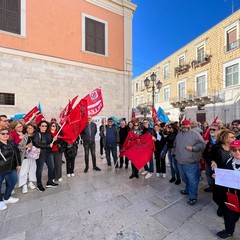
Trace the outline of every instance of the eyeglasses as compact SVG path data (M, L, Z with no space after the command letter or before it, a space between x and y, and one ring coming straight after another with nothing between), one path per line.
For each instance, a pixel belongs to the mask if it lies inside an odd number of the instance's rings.
M230 136L227 138L235 139L235 136Z
M9 133L7 132L3 133L0 133L2 135L9 135Z
M240 149L234 148L232 148L231 151L236 152L238 151L240 154Z
M40 127L47 127L47 125L40 125Z
M143 122L143 124L148 124L148 122Z
M52 125L51 127L56 127L56 125Z
M22 126L18 126L15 128L22 128L24 126L20 125Z
M210 129L210 131L216 131L218 129Z

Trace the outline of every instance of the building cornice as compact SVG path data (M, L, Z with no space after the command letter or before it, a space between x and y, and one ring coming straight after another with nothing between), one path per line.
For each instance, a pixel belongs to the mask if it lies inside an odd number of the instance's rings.
M115 13L123 16L127 14L125 13L128 13L128 15L132 16L137 7L137 5L136 5L131 2L127 0L85 0L88 2L95 5L113 12Z

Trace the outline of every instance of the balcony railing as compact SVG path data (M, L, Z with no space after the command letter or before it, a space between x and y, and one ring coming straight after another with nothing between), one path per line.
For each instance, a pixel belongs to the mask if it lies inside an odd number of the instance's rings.
M225 52L228 52L233 50L239 48L240 44L240 40L238 40L234 42L225 46Z
M194 59L191 63L191 67L194 68L204 65L210 62L210 60L212 56L210 55L205 54L203 55L202 55L195 60Z
M184 65L180 65L175 68L175 74L181 74L187 72L189 70L190 66L189 64L182 64Z

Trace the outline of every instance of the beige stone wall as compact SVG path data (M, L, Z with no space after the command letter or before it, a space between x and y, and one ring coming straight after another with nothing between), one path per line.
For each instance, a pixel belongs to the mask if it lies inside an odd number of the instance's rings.
M239 27L240 11L239 10L215 26L192 41L153 67L138 77L133 80L133 86L138 81L140 86L140 81L148 76L153 72L157 72L159 78L163 84L160 95L160 104L155 104L156 108L159 106L163 107L165 111L170 112L173 120L178 120L179 109L173 108L170 104L171 101L176 101L178 98L178 85L179 81L186 81L187 90L185 94L195 94L195 81L196 75L205 72L207 73L207 92L209 96L223 95L224 102L206 105L205 110L207 114L207 120L210 122L214 115L219 114L222 120L229 121L233 118L239 118L240 114L238 109L240 108L239 104L239 85L233 87L225 88L224 83L224 64L234 60L240 61L240 47L229 52L225 52L225 29L233 23L238 22ZM192 61L196 59L196 48L201 43L205 43L205 51L207 55L211 55L210 62L198 67L193 67ZM184 73L176 75L174 70L178 65L179 56L183 54L185 55L185 64L189 64L190 66L189 70ZM192 119L196 119L196 113L198 113L197 107L185 108L185 114ZM171 100L166 102L163 101L163 88L168 85L170 86L170 96ZM169 64L169 78L164 81L163 73L164 65ZM133 91L133 98L142 95L146 96L146 91L138 91L137 93Z
M78 95L82 98L96 88L101 86L103 95L104 104L104 108L98 116L113 116L130 118L131 100L131 77L130 73L98 67L91 65L74 62L33 54L1 48L0 49L0 86L1 92L10 93L14 93L16 97L16 102L15 106L6 106L0 105L0 113L11 116L20 113L26 113L40 102L41 104L44 116L48 119L52 117L58 117L61 110L68 102L68 100Z

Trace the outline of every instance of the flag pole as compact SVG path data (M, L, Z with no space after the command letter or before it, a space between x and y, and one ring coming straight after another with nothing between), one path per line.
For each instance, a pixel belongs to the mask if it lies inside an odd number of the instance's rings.
M66 120L63 125L62 123L62 125L56 135L57 137L60 133L60 132L66 123ZM51 142L54 143L54 141Z
M3 154L2 153L0 148L0 154L5 162L6 161L7 161Z

